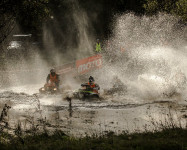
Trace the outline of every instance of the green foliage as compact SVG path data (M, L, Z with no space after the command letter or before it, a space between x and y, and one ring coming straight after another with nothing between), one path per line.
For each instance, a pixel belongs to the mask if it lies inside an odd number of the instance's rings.
M157 0L145 0L147 1L146 4L143 5L144 9L145 7L146 12L148 12L150 14L155 14L158 10L158 4Z
M178 0L176 3L176 8L175 13L182 17L184 20L187 20L187 0Z
M18 22L24 31L28 31L32 33L33 32L41 31L43 23L48 19L50 18L50 8L48 6L48 0L33 0L27 1L29 0L23 0L16 4L17 10L17 15L16 17Z
M15 21L18 24L23 33L31 33L34 35L40 33L41 33L43 24L46 20L50 19L51 12L51 8L49 6L49 1L47 0L2 0L0 3L0 33L1 31L0 40L0 44L4 41L11 32L13 29L15 25Z
M152 15L157 13L158 12L165 12L176 16L180 16L184 21L187 21L187 0L146 0L146 2L143 6L145 10L146 13Z
M22 137L24 138L20 142L20 138L14 138L8 143L0 141L1 150L6 149L19 149L30 150L34 149L43 150L53 149L58 150L110 150L117 150L115 149L122 150L151 150L149 149L158 150L165 150L169 149L176 150L184 150L187 146L187 130L180 128L176 128L174 129L166 129L162 131L158 131L154 133L152 132L139 133L127 134L125 133L120 135L116 135L112 133L98 137L94 136L92 137L76 138L70 137L66 135L61 131L57 131L52 135L45 134Z

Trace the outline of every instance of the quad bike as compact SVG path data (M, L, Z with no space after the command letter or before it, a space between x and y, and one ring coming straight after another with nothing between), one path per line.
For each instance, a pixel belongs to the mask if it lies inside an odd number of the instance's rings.
M40 94L58 94L60 92L56 85L54 84L56 83L47 83L44 85L45 86L39 89Z
M91 88L90 85L89 86L86 82L85 84L81 84L81 88L74 94L75 96L76 97L82 100L86 98L101 98L99 96L99 92L97 91L101 88L96 84L97 85L93 88Z

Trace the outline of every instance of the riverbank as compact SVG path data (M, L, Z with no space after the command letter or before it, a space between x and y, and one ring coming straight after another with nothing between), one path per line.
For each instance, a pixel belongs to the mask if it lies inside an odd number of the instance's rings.
M90 137L76 138L68 136L61 131L56 131L52 134L48 134L47 132L40 134L35 133L31 135L22 136L17 134L16 138L6 133L0 133L0 144L1 150L12 150L16 149L33 150L33 149L37 150L49 150L53 149L58 150L117 150L115 149L122 150L126 149L129 150L151 150L149 149L156 150L187 150L187 128L184 129L180 128L171 128L169 129L163 129L162 131L146 132L140 133L136 132L136 133L129 134L125 132L119 135L115 135L113 132L103 133L103 135L97 136L99 135L94 135Z

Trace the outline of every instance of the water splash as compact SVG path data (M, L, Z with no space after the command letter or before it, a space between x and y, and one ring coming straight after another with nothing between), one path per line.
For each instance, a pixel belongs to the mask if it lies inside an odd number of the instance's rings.
M139 17L131 13L120 16L116 18L114 25L113 35L110 39L106 41L105 48L105 64L107 64L104 69L105 75L104 84L108 83L107 79L108 80L112 80L113 76L118 76L128 87L129 91L139 97L148 98L158 98L162 97L166 95L170 97L177 93L184 94L184 90L186 86L186 77L187 73L186 69L187 65L186 40L186 31L187 27L180 24L177 18L169 15L164 14L160 14L152 17L144 16ZM104 78L100 76L101 80Z

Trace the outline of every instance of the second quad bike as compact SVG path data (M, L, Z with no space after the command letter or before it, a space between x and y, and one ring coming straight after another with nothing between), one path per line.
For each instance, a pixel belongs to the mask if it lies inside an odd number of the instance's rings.
M85 83L86 84L81 84L81 88L78 90L79 91L75 93L76 97L80 99L91 98L99 98L99 92L98 92L100 89L100 87L96 84L94 88L91 88L89 84Z

